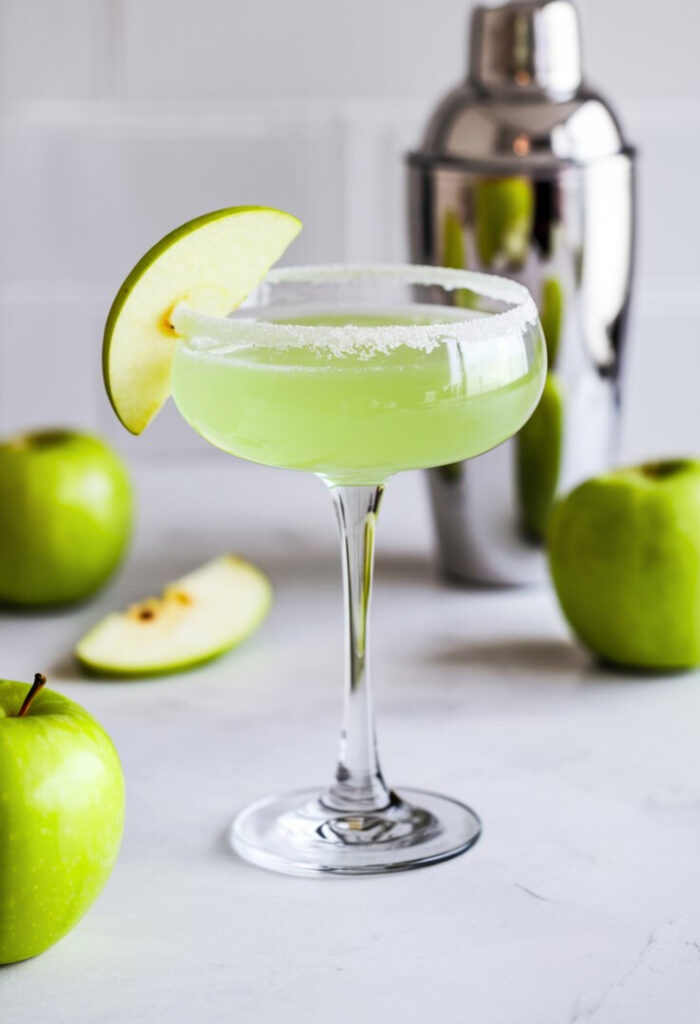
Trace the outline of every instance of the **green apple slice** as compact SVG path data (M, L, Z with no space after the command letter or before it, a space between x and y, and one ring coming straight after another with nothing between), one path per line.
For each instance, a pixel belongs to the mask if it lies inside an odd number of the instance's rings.
M195 218L172 231L148 251L132 270L119 290L108 315L103 339L103 373L109 399L121 423L134 434L140 434L157 413L170 394L170 378L175 332L169 318L172 309L181 301L201 312L224 317L240 304L277 261L301 229L301 223L294 217L278 210L260 207L238 207L220 210Z
M112 676L148 676L184 670L213 659L241 642L259 626L266 616L271 603L272 589L267 577L251 563L234 556L222 556L207 563L197 570L166 586L161 598L152 597L131 606L125 612L109 614L78 642L75 653L80 664L91 673Z

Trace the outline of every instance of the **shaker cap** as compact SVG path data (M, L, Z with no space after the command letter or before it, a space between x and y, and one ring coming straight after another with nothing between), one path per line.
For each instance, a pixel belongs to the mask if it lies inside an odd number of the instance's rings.
M516 0L503 6L494 7L480 6L473 11L471 22L470 81L478 89L493 93L546 93L551 96L563 97L572 95L581 85L582 75L580 31L577 11L571 0Z

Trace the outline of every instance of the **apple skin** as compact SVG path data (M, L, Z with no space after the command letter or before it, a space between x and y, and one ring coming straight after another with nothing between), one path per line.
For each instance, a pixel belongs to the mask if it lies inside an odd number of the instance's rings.
M0 964L12 963L40 954L67 933L90 907L110 875L119 850L123 828L125 801L124 781L119 759L111 740L97 722L79 705L48 689L37 694L25 718L16 717L29 688L26 683L0 680Z
M0 601L10 605L31 607L67 603L83 599L103 585L121 561L130 539L132 520L132 494L127 471L120 459L98 438L66 430L50 430L20 436L0 444Z
M604 660L624 666L662 670L680 670L700 664L700 462L681 458L617 470L585 482L555 504L550 517L548 532L549 561L553 580L563 612L579 639Z

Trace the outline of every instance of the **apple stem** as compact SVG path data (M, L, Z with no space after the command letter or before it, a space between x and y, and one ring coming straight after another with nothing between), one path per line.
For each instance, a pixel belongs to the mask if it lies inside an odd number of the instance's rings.
M47 680L44 674L36 673L31 687L25 698L19 711L17 717L24 717L27 713L34 699L40 690L46 685Z

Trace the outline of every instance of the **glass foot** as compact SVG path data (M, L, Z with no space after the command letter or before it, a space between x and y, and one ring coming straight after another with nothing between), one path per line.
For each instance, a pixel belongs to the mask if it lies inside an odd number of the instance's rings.
M412 869L451 858L469 849L481 834L481 821L471 809L455 800L420 790L402 790L402 797L392 792L390 803L383 809L356 813L335 810L325 805L316 788L264 798L244 809L234 820L229 833L230 846L243 858L259 866L287 874L305 876L320 873L359 875Z

